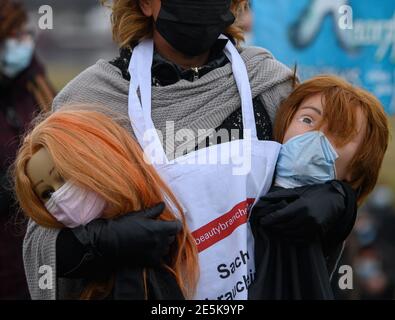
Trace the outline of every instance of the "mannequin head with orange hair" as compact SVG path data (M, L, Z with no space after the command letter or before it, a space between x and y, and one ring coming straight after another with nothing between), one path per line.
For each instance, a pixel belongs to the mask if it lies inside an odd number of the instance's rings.
M144 160L143 152L140 147L126 130L118 123L103 113L93 110L93 106L73 106L64 108L47 116L36 125L30 133L26 136L20 149L14 166L15 188L18 201L24 213L38 224L48 228L60 228L64 226L54 218L45 207L45 196L35 188L28 170L29 163L34 155L43 150L48 153L53 163L54 171L60 182L69 181L81 188L92 191L99 195L107 204L100 218L110 219L127 213L152 207L160 202L164 202L168 204L159 219L170 221L177 219L181 220L184 229L179 233L171 251L170 262L166 267L175 277L186 298L192 296L197 283L198 271L197 254L193 239L190 234L181 208L171 191L161 179L153 167ZM92 283L85 290L82 297L89 298L97 298L100 291L99 284ZM107 284L107 291L111 290L111 284Z

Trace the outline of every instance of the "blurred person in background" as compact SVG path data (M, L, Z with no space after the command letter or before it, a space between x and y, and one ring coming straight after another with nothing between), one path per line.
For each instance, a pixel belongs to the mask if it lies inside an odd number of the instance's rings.
M357 254L353 257L353 261L358 289L359 299L395 299L395 235L393 231L395 228L395 212L393 200L393 193L385 184L377 187L367 203L364 210L360 214L355 227L355 236L354 240L358 249Z
M22 232L17 229L14 223L15 209L13 205L13 199L8 181L7 172L9 165L13 160L19 143L19 138L23 133L36 111L48 109L52 102L55 93L46 78L43 66L38 61L34 54L35 48L35 42L32 34L27 27L27 13L19 2L8 0L0 0L0 142L0 249L0 299L23 299L28 298L28 294L22 260Z
M355 288L351 290L341 290L335 285L335 290L337 299L380 300L384 299L389 300L395 299L395 234L393 231L395 228L395 212L393 200L394 198L393 192L386 186L380 185L375 190L364 206L359 210L358 215L354 229L347 243L340 265L351 265L354 272L353 282Z

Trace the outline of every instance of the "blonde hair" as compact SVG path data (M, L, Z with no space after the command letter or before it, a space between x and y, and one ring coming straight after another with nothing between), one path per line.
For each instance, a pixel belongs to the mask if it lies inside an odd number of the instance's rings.
M145 162L141 148L125 129L103 113L89 110L73 110L61 110L51 114L37 125L33 129L25 138L19 151L14 166L15 188L18 201L24 213L38 224L48 228L59 228L63 227L47 210L33 190L32 184L26 172L26 166L33 155L41 148L47 148L59 173L64 179L73 181L77 185L96 192L108 202L109 208L102 217L109 219L128 213L152 207L160 202L170 202L176 208L177 212L173 211L172 207L168 206L158 219L170 221L180 219L183 225L183 230L177 235L176 240L171 250L169 263L166 267L175 277L181 289L186 297L193 297L198 277L197 248L186 224L185 217L179 204L171 191L159 176L154 168ZM112 285L110 279L106 284L100 283L93 283L85 289L82 298L90 299L103 297L103 293L108 294Z
M112 5L108 4L108 0L100 0L103 4L112 9L112 14L111 18L113 39L120 47L133 47L142 40L148 38L152 38L153 30L153 19L144 15L139 4L139 0L114 0ZM236 19L235 23L226 29L225 33L233 38L236 42L238 44L244 40L243 30L241 28L238 24L238 19L242 13L248 6L248 0L232 0L231 7L231 12L235 15Z
M282 142L285 134L293 118L302 102L307 98L317 94L323 94L324 112L321 126L326 123L328 132L332 134L338 146L343 146L352 140L358 132L355 112L356 108L360 107L367 120L365 135L355 155L348 166L352 177L349 182L355 190L360 189L358 201L359 205L373 189L377 181L383 159L388 146L389 136L389 125L383 107L376 97L364 90L352 85L338 77L330 75L322 75L313 78L301 84L297 84L294 90L282 104L277 113L274 128L274 136L277 141Z

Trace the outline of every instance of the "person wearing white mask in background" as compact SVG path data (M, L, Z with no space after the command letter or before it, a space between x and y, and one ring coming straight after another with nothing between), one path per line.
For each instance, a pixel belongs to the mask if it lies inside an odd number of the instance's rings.
M27 13L19 2L7 0L0 0L0 180L0 261L8 261L8 263L0 264L0 299L20 299L28 297L27 289L22 260L22 238L18 236L21 232L10 224L10 220L15 213L15 208L12 207L13 200L8 182L7 171L15 156L19 141L19 137L33 118L33 114L40 108L49 109L55 93L51 86L46 78L44 69L35 56L35 40L27 28Z
M32 61L35 43L31 35L25 30L21 30L19 33L4 40L3 46L0 59L1 59L1 64L2 72L3 76L13 79L16 77L26 69L27 69Z

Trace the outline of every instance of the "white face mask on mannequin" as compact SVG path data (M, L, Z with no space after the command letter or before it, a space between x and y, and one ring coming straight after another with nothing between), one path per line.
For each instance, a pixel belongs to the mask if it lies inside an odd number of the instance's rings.
M52 194L52 195L45 205L48 211L54 216L56 220L63 224L67 227L72 228L82 225L84 225L95 219L100 217L106 206L106 201L99 195L95 192L84 189L70 182L66 182L62 187Z
M290 139L282 146L276 166L276 175L275 184L287 188L293 188L307 185L324 183L331 180L336 179L336 173L335 162L338 157L335 149L324 134L319 131L311 131L294 137Z

